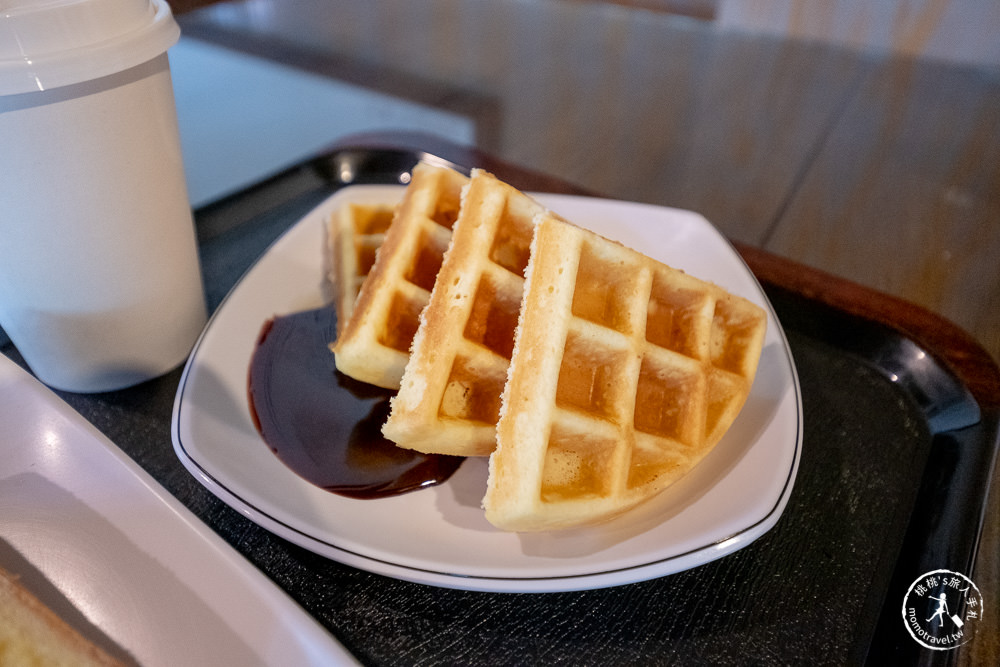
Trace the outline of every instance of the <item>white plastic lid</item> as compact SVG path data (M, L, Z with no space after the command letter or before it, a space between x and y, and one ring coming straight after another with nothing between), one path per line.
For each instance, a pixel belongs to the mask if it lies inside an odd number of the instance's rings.
M116 73L145 62L167 51L179 39L180 31L165 0L0 0L0 95L35 92L81 82Z

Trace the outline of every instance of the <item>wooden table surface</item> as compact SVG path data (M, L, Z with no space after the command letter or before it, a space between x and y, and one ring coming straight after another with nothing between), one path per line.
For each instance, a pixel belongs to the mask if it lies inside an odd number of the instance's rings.
M466 115L477 125L476 148L608 196L685 208L702 213L732 239L901 298L942 315L970 333L996 359L1000 353L1000 68L976 68L722 30L709 22L599 2L514 2L347 0L245 0L185 11L197 3L177 1L182 29L189 36L266 57L395 96ZM985 535L987 545L999 543L996 473ZM981 553L975 577L998 580L998 553ZM984 655L999 655L995 640Z
M313 0L253 0L219 4L179 15L185 34L272 58L390 94L467 115L477 123L477 147L608 196L698 210L732 238L920 304L962 326L1000 359L1000 68L992 70L858 52L834 46L723 31L709 23L614 5L547 0L537 3L437 1L426 3L352 0L324 3Z

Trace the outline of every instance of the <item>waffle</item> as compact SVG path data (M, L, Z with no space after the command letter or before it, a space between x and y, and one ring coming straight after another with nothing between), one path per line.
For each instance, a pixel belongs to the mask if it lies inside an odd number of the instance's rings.
M410 345L418 326L419 315L427 303L460 207L462 189L469 179L450 169L420 163L413 169L412 176L368 276L363 283L349 319L332 347L337 369L354 379L390 389L398 388L409 354Z
M487 519L501 529L517 531L551 530L606 520L655 495L684 475L714 447L739 413L753 381L767 323L761 307L608 240L545 215L538 221L532 245L519 323L497 430L497 448L490 458L487 491L483 502Z
M514 340L535 216L545 210L531 198L483 171L475 170L465 194L454 234L415 337L409 363L382 434L400 446L424 452L469 456L489 455L494 449L501 397Z
M375 262L376 253L385 238L385 234L393 218L395 206L388 204L362 203L348 203L335 211L329 219L328 232L331 259L330 281L334 288L338 332L339 336L349 320L362 285Z

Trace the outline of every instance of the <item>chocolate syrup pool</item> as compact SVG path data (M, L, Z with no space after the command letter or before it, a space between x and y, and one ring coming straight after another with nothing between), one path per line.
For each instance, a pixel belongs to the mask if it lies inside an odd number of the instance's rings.
M354 498L377 498L395 495L442 483L450 477L462 462L462 457L424 454L401 448L381 436L381 427L388 415L390 399L394 392L355 381L338 372L328 345L336 336L336 317L333 308L323 308L276 317L262 327L250 367L248 392L251 412L258 430L269 447L289 468L308 481L329 491Z

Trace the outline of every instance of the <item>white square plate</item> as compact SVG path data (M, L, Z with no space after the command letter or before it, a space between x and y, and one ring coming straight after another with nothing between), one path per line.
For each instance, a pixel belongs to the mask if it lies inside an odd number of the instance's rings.
M468 459L447 483L400 496L362 501L330 493L299 478L270 451L256 431L247 402L247 371L261 327L270 317L318 307L329 301L325 277L325 223L330 213L349 201L396 202L402 194L401 186L351 186L338 191L286 232L245 275L210 320L187 365L175 401L172 429L176 453L187 468L212 492L266 529L317 553L358 568L401 579L440 586L487 591L563 591L625 584L680 571L731 553L768 531L780 517L791 491L801 453L802 422L801 399L792 356L774 312L756 280L732 246L703 217L688 211L602 199L536 194L535 199L563 217L758 303L768 311L768 330L756 379L745 407L724 439L691 473L657 497L617 519L599 526L544 534L519 535L496 530L485 520L480 505L487 477L486 459Z

